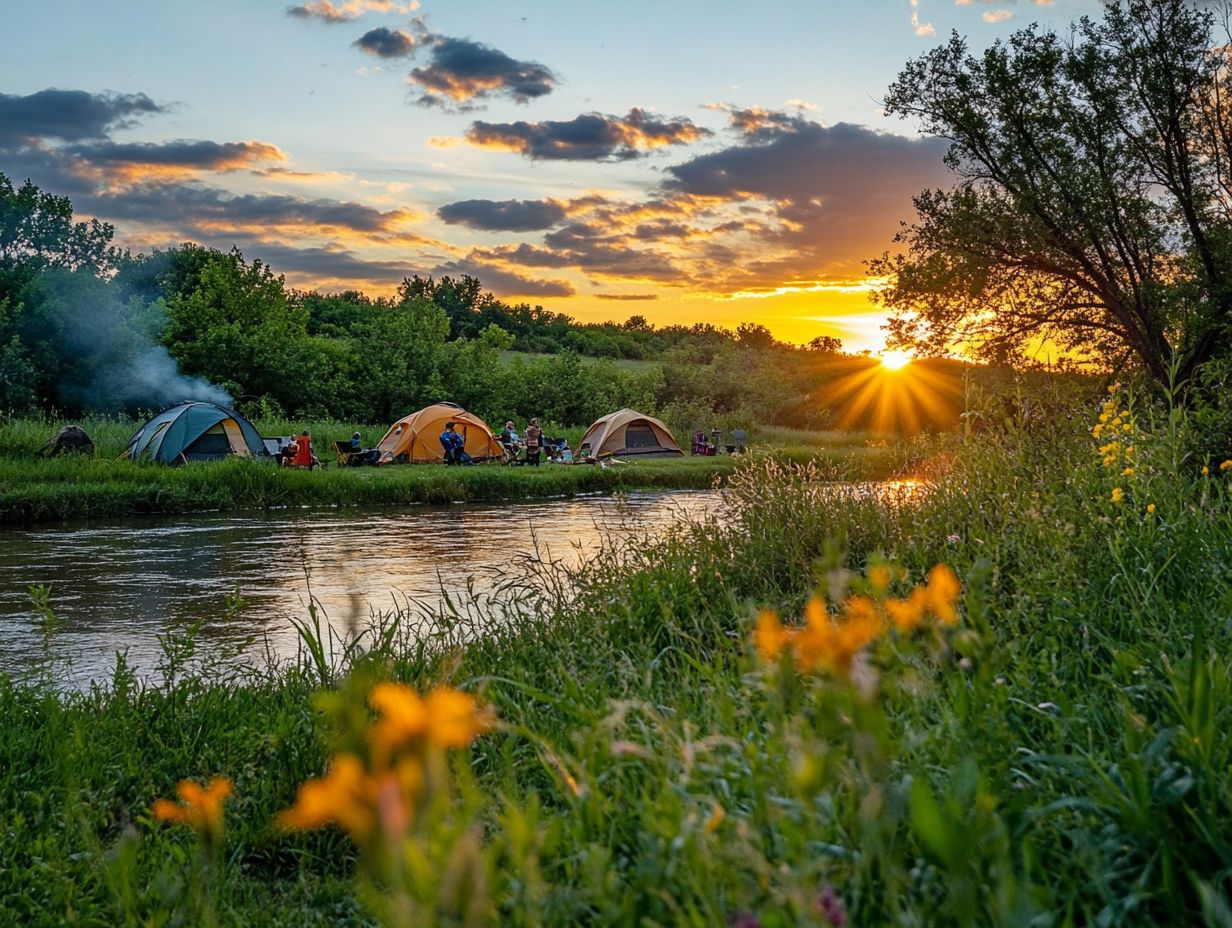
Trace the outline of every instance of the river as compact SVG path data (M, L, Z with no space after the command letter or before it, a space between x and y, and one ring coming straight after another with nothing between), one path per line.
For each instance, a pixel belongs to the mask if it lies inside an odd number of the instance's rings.
M619 499L596 497L490 505L460 505L391 511L291 510L254 514L203 514L186 517L160 517L0 532L0 671L22 676L44 660L50 663L59 686L79 689L109 677L120 651L140 678L151 678L163 654L159 638L200 623L199 647L236 649L250 660L294 657L300 641L292 621L306 619L310 594L328 626L343 637L366 623L372 614L416 607L416 601L438 604L442 590L453 596L489 593L520 557L539 556L574 564L631 533L656 532L682 515L701 515L718 507L718 493L631 493ZM56 625L50 648L44 645L44 622L28 591L35 585L48 587Z

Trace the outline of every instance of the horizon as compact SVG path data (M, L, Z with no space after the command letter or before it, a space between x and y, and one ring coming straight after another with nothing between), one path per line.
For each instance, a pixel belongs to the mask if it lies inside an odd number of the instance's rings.
M787 343L833 335L851 352L881 349L884 312L868 300L873 284L861 263L889 249L900 222L912 220L912 194L951 182L940 160L947 145L881 113L877 101L904 64L956 30L977 50L1035 20L1057 29L1100 6L1091 0L883 0L866 5L775 3L751 16L720 15L698 3L578 10L553 2L529 4L512 13L485 2L460 11L417 0L314 0L296 5L220 2L207 20L187 6L153 10L129 0L101 9L58 0L12 14L13 34L56 35L55 47L27 43L0 62L0 172L71 200L78 215L114 223L117 244L145 252L190 241L260 259L297 288L390 295L405 276L473 276L506 303L532 303L586 323L645 316L654 326L756 322Z

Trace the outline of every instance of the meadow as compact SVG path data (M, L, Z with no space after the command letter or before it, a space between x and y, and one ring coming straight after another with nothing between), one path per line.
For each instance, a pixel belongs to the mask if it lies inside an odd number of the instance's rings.
M64 422L53 418L31 418L0 421L0 525L103 518L135 514L316 506L390 506L548 498L636 489L706 489L730 477L737 465L731 456L633 460L602 468L593 465L522 467L504 467L492 462L462 469L431 465L342 468L333 464L329 443L359 431L365 447L375 447L385 428L330 421L255 420L262 435L286 435L308 429L326 468L309 472L236 459L171 468L118 459L139 423L125 419L94 417L79 421L96 443L96 455L44 458L38 451ZM821 433L779 429L764 437L752 433L762 449L786 461L814 461L836 479L875 479L902 470L923 448L869 434ZM584 430L574 428L551 431L566 436L576 446Z
M510 565L505 614L456 601L423 630L392 614L351 644L323 641L306 615L301 659L289 666L242 671L195 649L192 636L167 640L160 679L139 682L118 658L114 678L86 694L60 695L46 672L0 681L0 923L43 925L849 925L1228 925L1232 735L1230 465L1193 453L1196 424L1187 412L1116 392L1046 421L1027 407L934 449L923 492L832 486L813 465L753 455L730 477L722 512L659 537L602 553L568 577L550 565Z

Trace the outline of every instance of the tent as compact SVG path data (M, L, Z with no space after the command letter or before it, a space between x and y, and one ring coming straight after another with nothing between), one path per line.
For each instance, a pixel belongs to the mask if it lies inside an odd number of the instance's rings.
M682 450L664 423L657 419L627 408L600 418L587 430L580 446L590 444L590 455L594 457L653 456L660 457L684 455Z
M464 436L464 450L474 461L501 456L502 450L488 425L481 419L453 403L442 402L424 408L396 422L378 444L381 463L435 463L444 461L444 453L439 437L448 421L456 422L456 429Z
M236 411L209 402L186 402L164 409L147 422L131 439L123 456L135 461L148 460L158 463L173 464L188 461L215 460L231 455L247 457L269 458L263 440L253 425Z

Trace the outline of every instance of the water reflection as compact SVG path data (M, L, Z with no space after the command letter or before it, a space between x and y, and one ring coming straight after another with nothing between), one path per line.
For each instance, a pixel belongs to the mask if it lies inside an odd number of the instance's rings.
M607 535L659 528L683 513L698 514L713 510L719 502L716 493L640 494L617 501L604 497L486 506L428 507L395 513L315 511L248 515L227 514L133 520L86 527L56 527L4 533L0 553L0 670L22 673L42 654L42 625L27 592L32 585L51 586L50 602L57 617L54 657L69 687L107 676L120 650L140 675L151 674L159 658L158 636L201 620L201 641L207 646L235 645L257 634L277 658L294 655L298 640L290 621L306 617L309 594L316 599L332 627L341 632L364 622L373 611L389 611L416 599L436 600L441 590L460 595L469 587L486 591L515 559L539 551L571 565L595 551ZM237 610L227 606L237 591L243 601Z

